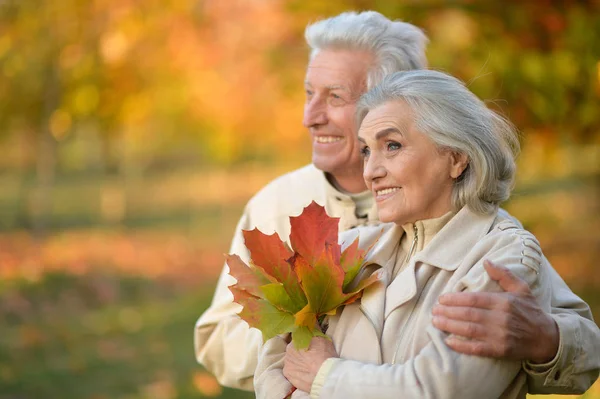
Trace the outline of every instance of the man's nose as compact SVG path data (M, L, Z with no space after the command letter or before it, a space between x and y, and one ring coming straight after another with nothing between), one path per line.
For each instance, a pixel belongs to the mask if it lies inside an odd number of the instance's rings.
M311 100L307 101L304 107L304 111L303 122L304 127L309 128L317 126L326 124L328 121L327 109L325 104L317 98L312 98Z

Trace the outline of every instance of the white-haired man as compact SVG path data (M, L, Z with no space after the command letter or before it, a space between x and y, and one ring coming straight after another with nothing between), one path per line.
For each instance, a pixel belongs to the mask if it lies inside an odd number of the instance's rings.
M236 229L230 251L248 260L248 253L244 245L241 230L256 228L268 234L276 232L287 241L290 231L289 216L298 214L313 200L325 207L329 215L340 218L340 232L361 224L377 223L377 214L372 196L365 186L354 117L356 101L369 88L373 87L386 75L393 72L426 67L425 47L428 40L421 30L410 24L389 20L377 12L347 13L311 24L306 28L305 36L311 51L305 79L306 100L303 123L309 130L312 140L312 164L277 178L256 194L249 202ZM554 295L552 316L543 312L525 285L501 267L496 267L493 276L507 292L503 293L452 294L440 298L440 305L434 310L436 327L471 340L448 340L449 346L460 352L495 357L509 357L523 360L524 369L528 372L530 393L578 393L586 390L597 378L600 365L600 332L593 321L589 307L569 290L557 273L553 275ZM248 390L253 388L253 375L262 338L258 330L252 329L236 315L241 306L234 304L227 286L235 283L224 266L211 306L198 320L194 334L196 358L226 386Z

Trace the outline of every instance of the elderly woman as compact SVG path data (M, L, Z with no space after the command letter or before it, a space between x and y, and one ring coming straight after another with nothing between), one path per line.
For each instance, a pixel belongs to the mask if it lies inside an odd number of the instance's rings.
M327 335L332 339L314 338L308 350L298 351L278 336L264 344L255 376L256 397L281 399L297 387L292 397L333 398L524 398L527 390L526 377L520 362L468 356L452 351L445 342L453 338L432 326L432 308L442 293L464 291L500 291L499 287L485 271L488 260L503 265L526 282L544 310L549 312L551 295L546 261L534 236L497 212L499 203L508 198L513 184L518 143L512 126L488 108L458 80L440 72L420 70L393 74L362 97L358 105L359 139L364 157L364 179L376 198L380 221L385 222L384 231L366 260L367 270L384 269L383 281L366 289L361 300L345 307L329 320ZM353 233L359 233L362 247L372 245L382 230L380 226L359 228L341 235L341 241L351 242Z

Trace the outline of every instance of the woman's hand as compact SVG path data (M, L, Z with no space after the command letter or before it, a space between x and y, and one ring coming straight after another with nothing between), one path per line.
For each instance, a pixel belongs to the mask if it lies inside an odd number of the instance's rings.
M298 389L306 392L310 392L314 380L322 364L329 358L338 357L338 355L331 340L321 337L314 337L311 342L308 349L297 350L291 342L287 346L284 360L283 375Z

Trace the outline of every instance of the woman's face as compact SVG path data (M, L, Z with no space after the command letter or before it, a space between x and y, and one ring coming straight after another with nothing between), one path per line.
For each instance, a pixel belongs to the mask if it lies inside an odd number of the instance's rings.
M364 157L364 178L368 188L373 192L378 208L379 219L384 222L392 222L403 224L425 219L440 217L452 209L451 198L454 181L462 172L467 165L466 156L444 149L440 149L424 134L417 130L411 109L404 101L393 101L384 104L370 111L366 116L359 130L359 140L362 145L361 151Z

